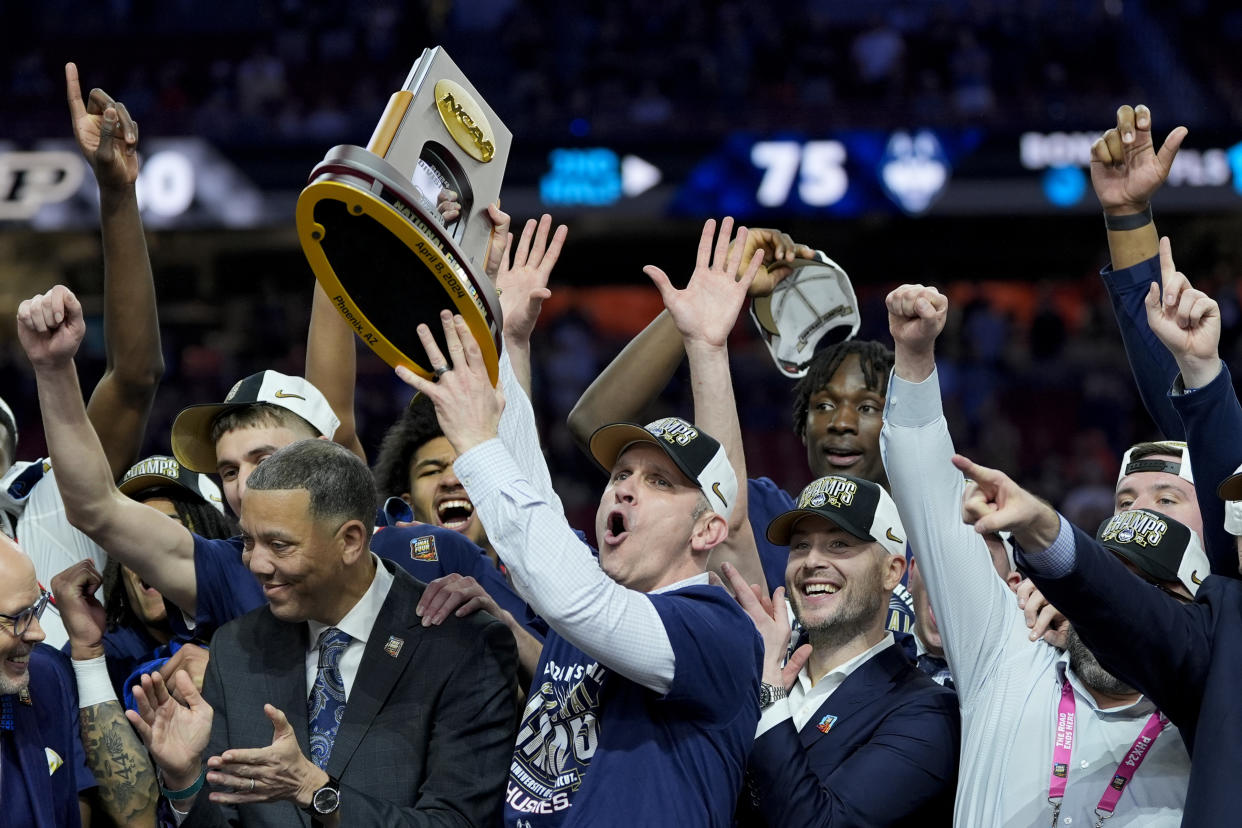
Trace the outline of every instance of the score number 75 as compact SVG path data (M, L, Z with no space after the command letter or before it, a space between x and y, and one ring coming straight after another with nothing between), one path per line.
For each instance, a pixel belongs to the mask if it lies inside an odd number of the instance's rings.
M821 140L802 143L794 141L758 141L751 148L751 163L765 172L756 193L756 199L761 206L778 207L786 203L792 192L796 180L800 200L808 206L821 207L830 206L842 198L848 189L848 176L845 169L846 149L841 142L833 140Z

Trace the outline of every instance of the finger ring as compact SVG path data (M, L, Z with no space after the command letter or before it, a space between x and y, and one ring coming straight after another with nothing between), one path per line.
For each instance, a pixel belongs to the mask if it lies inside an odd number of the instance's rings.
M255 789L255 779L251 777L250 781L249 792L253 793Z
M437 379L441 377L445 374L452 370L448 365L444 365L433 369Z

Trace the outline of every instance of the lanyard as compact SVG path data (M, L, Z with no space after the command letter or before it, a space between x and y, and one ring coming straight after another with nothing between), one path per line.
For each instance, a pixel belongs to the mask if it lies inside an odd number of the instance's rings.
M1063 684L1058 708L1052 767L1049 786L1049 802L1053 804L1052 827L1057 827L1061 807L1067 784L1075 731L1075 696L1070 682L1066 679ZM1139 768L1166 724L1168 720L1158 711L1150 716L1113 776L1095 808L1096 822L1094 828L1102 828L1104 821L1112 816L1122 793Z

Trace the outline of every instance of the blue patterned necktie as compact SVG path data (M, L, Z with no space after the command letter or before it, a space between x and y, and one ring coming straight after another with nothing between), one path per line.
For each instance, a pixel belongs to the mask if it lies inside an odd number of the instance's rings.
M320 769L324 769L328 763L336 733L346 708L346 701L343 680L339 665L343 653L352 637L333 626L323 631L319 640L319 659L317 675L308 700L309 736L311 759Z

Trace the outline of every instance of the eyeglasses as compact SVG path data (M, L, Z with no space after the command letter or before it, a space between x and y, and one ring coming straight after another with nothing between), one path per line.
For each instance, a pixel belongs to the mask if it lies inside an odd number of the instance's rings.
M31 606L24 609L15 615L0 613L0 617L8 621L11 627L12 634L20 639L28 631L32 622L36 619L41 619L51 596L47 590L40 588L40 598Z

